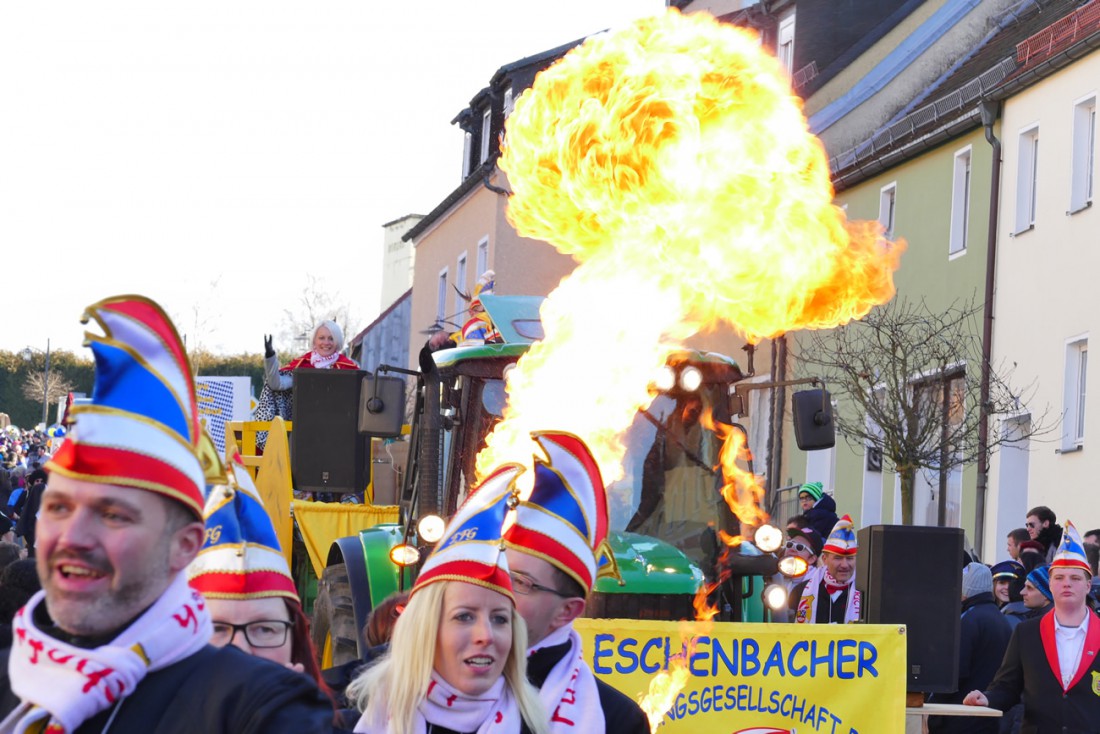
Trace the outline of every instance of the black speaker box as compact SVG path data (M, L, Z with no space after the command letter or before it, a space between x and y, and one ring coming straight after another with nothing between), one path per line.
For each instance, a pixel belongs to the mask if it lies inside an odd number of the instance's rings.
M907 628L907 690L914 692L953 692L957 687L959 660L963 531L957 528L885 525L875 525L859 529L856 577L856 587L861 591L861 618L863 622L881 624L905 624Z
M295 489L316 492L349 493L363 491L369 482L370 455L369 446L370 437L359 432L359 405L364 383L369 384L366 372L357 370L334 370L302 369L294 371L293 404L291 443L291 460Z

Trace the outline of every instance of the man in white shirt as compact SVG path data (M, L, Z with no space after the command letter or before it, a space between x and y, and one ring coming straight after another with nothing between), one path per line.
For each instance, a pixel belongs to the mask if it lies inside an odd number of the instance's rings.
M968 705L990 706L1005 711L1022 698L1024 706L1023 729L1041 734L1060 732L1100 732L1100 619L1085 604L1091 577L1079 534L1071 523L1067 521L1061 544L1050 567L1050 587L1054 604L1053 610L1040 618L1023 621L1015 629L999 671L987 691L972 691L963 702Z

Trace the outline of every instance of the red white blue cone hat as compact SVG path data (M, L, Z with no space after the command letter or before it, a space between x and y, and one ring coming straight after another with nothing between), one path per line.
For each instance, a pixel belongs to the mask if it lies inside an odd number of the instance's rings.
M855 555L858 550L858 544L852 521L849 515L845 515L838 520L823 546L822 552L829 552L839 555Z
M1071 522L1067 520L1064 527L1061 541L1058 549L1050 565L1051 570L1058 568L1070 568L1083 570L1091 577L1091 567L1089 566L1080 534Z

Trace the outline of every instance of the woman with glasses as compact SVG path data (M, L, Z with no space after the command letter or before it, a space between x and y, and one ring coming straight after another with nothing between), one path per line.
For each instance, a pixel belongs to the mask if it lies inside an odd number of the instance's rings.
M213 624L211 644L220 647L234 645L245 652L305 673L327 694L310 637L308 623L271 521L247 471L236 457L231 463L224 484L209 488L205 509L206 538L200 553L188 569L189 584L204 595Z

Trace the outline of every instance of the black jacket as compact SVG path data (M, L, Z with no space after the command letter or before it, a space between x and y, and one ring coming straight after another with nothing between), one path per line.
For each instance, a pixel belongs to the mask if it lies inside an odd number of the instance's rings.
M963 601L960 625L959 671L956 692L948 694L936 694L933 700L937 703L961 703L969 691L982 689L989 685L1000 666L1012 632L1012 626L997 607L992 593L980 593ZM1000 725L996 718L931 716L928 720L928 731L940 733L948 732L962 734L997 734Z
M232 646L221 648L207 646L198 653L164 669L148 674L139 684L134 694L124 699L107 731L111 734L265 734L308 734L333 732L333 707L310 678L266 660L249 655ZM107 725L113 710L108 709L87 720L73 734L100 734ZM12 696L5 666L2 675L3 715L7 714L19 701Z
M804 513L812 528L818 532L822 539L827 540L839 519L836 510L836 503L832 496L824 493L821 498L811 509Z
M637 703L623 693L596 677L596 682L608 734L651 734L648 719ZM541 649L528 656L527 676L530 683L537 688L541 687L556 664L570 651L571 642L565 642L560 645Z
M1082 653L1083 664L1086 668L1069 690L1063 692L1060 678L1054 673L1058 655L1053 643L1045 646L1043 636L1053 639L1053 612L1041 618L1023 621L1014 630L1001 666L985 694L991 707L1006 711L1023 696L1024 714L1021 734L1100 734L1100 621L1100 617L1090 611L1089 627Z

